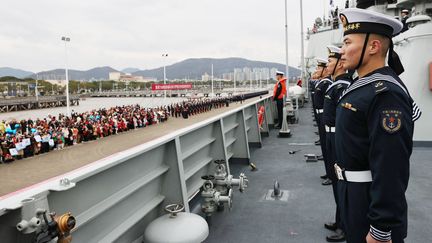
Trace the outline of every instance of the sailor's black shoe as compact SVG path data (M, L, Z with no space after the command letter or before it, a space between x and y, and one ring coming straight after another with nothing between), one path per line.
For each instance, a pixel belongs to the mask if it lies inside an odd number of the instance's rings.
M324 227L329 230L335 231L337 228L337 226L335 222L328 222L324 224Z
M322 185L327 186L327 185L331 185L332 184L332 180L328 178L322 182Z
M344 232L340 229L336 229L335 233L327 236L326 238L327 242L343 242L345 241L345 237Z

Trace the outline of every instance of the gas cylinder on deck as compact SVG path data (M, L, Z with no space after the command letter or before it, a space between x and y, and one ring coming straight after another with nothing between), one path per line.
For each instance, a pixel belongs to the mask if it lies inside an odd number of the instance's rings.
M192 213L180 212L184 209L184 205L172 204L166 206L165 209L168 213L152 221L146 228L144 236L146 243L199 243L204 241L207 237L209 233L208 223L200 216Z

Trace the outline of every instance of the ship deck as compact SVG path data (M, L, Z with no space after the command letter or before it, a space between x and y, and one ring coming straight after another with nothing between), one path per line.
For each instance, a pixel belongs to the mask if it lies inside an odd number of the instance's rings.
M179 118L170 118L166 122L148 127L125 132L93 141L78 144L73 146L28 158L17 160L11 163L5 164L0 164L0 200L26 188L35 186L44 181L87 165L95 161L102 159L138 145L145 143L173 132L177 130L207 119L216 115L239 107L245 104L260 99L256 97L245 100L243 104L239 103L231 103L229 107L225 107L192 116L187 119Z
M205 243L217 243L221 242L232 243L266 242L271 243L306 243L325 242L325 236L331 232L324 228L323 224L334 219L335 206L330 186L322 186L319 176L324 174L324 166L322 161L314 163L305 163L304 154L309 153L321 154L319 146L313 144L317 137L314 132L318 129L313 126L311 109L307 107L299 110L299 124L291 125L292 138L277 138L278 131L272 129L269 137L264 139L262 148L251 150L251 161L257 165L258 171L251 172L249 167L243 164L230 164L232 175L238 176L239 172L245 172L249 179L249 186L243 195L236 191L232 210L215 214L211 220L210 234ZM409 211L409 225L407 243L426 242L432 238L432 231L428 230L432 227L432 204L431 183L432 173L430 162L432 152L431 148L423 148L415 147L411 159L411 174L407 196ZM278 180L280 184L280 189L288 191L288 201L269 201L265 200L266 193L273 188L274 180ZM294 154L289 154L289 151L299 151Z
M292 138L277 138L278 130L270 130L270 137L264 137L262 148L251 148L251 161L259 167L257 171L252 172L247 164L231 163L230 167L233 175L237 177L240 172L245 172L249 179L249 186L244 194L235 191L233 210L214 214L211 220L210 234L205 242L211 243L228 242L226 243L258 242L285 243L289 242L306 243L325 242L325 236L330 233L322 225L334 218L334 204L330 186L322 186L320 177L324 172L323 162L305 163L304 154L310 153L321 154L319 146L312 144L317 138L316 129L313 125L310 104L306 104L305 108L299 110L299 124L291 125ZM186 120L179 118L148 128L140 129L52 152L31 158L0 166L0 199L48 179L83 166L92 162L120 152L126 149L160 137L182 128L242 105L233 103L228 107L201 114ZM409 220L408 243L425 242L432 237L432 232L428 230L432 225L432 218L431 171L429 163L432 152L430 148L415 147L411 159L411 176L407 195L409 210ZM286 190L287 200L272 201L264 199L270 188L272 190L275 179L279 181L282 190ZM246 100L250 103L257 98ZM292 155L288 151L298 151Z

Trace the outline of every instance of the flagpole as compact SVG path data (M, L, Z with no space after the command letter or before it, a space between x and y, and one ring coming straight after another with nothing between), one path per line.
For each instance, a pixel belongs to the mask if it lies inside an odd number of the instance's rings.
M279 131L279 137L286 137L284 138L291 136L291 132L288 126L287 119L286 120L287 114L286 106L285 108L286 102L290 102L289 95L289 73L288 52L288 25L287 0L285 0L285 38L286 58L286 70L285 68L286 74L286 94L284 95L283 106L282 110L283 110L281 129Z
M286 96L286 100L289 100L289 91L288 93L289 85L289 58L288 49L288 22L287 5L287 0L285 0L285 40L286 58L286 65L285 72L287 80L286 81L286 91L287 89Z

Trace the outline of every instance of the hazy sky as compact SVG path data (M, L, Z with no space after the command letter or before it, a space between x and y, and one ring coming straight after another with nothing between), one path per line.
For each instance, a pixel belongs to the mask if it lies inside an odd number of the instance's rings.
M68 62L70 68L84 70L99 66L110 66L117 69L132 67L143 69L154 68L167 64L171 64L192 57L242 57L255 60L285 63L284 44L284 0L120 0L2 0L2 12L0 16L0 67L12 67L32 71L40 71L64 67L64 44L60 39L64 34L72 39L68 44ZM289 10L289 41L290 65L298 66L300 58L300 27L299 0L288 0ZM310 27L316 17L323 15L324 11L328 12L330 0L303 0L305 28ZM335 5L344 6L344 0L335 0ZM165 59L161 57L162 53L168 53L169 57Z

